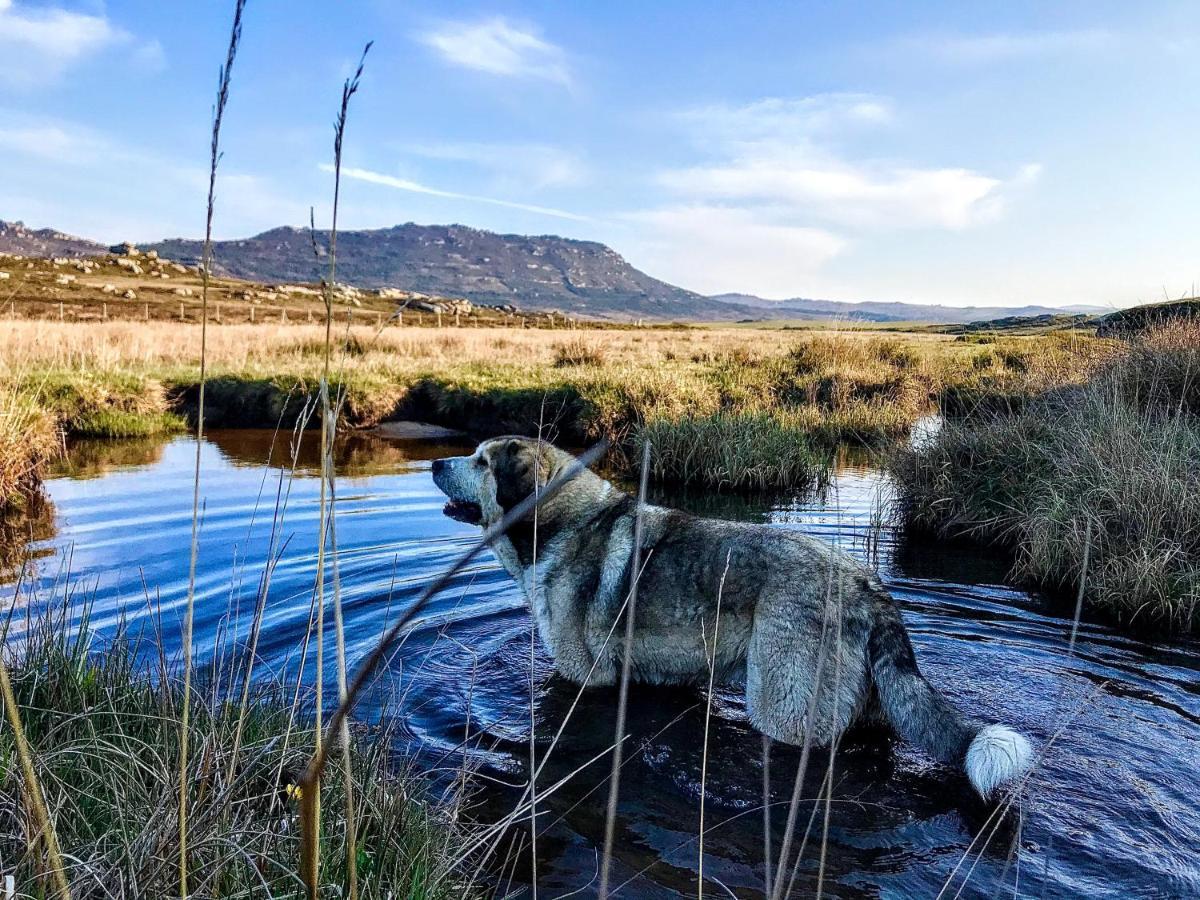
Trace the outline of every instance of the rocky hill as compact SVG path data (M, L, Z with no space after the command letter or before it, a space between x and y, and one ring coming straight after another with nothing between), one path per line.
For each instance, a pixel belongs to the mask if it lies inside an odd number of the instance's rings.
M481 304L511 304L530 309L558 309L575 315L621 319L639 318L733 320L755 316L753 310L722 302L662 282L636 269L604 244L558 237L499 234L459 225L425 226L410 223L384 229L338 232L338 280L363 288L395 287L437 295L460 296ZM258 281L312 281L325 265L315 260L309 230L283 226L246 239L218 242L214 248L215 267L223 274ZM200 241L176 239L150 246L166 257L194 263L202 253ZM316 240L323 256L329 233L319 232Z
M20 256L43 257L73 257L90 256L105 252L106 248L101 244L51 229L28 229L22 221L8 222L0 220L0 253Z

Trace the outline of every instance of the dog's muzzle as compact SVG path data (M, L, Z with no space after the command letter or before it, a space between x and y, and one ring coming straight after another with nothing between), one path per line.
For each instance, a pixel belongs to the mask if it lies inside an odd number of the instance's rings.
M482 520L482 510L478 502L461 496L455 477L456 466L461 464L461 459L439 459L432 462L432 476L435 484L449 499L443 509L443 513L453 519L469 524L478 525Z

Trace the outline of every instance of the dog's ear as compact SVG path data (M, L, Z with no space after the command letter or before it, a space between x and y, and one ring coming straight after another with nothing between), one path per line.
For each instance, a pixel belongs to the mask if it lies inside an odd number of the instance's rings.
M550 455L521 440L511 439L492 455L492 471L496 478L496 501L506 513L534 491L534 478L539 486L550 480Z

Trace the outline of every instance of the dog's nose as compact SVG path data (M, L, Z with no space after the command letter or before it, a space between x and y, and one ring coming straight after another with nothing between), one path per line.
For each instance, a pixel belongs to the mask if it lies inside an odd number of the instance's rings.
M434 475L440 475L446 467L446 461L443 459L435 459L432 464L432 471Z

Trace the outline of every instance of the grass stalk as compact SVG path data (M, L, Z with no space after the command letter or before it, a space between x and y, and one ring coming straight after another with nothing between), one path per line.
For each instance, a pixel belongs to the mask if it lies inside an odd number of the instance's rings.
M228 98L233 66L240 41L245 0L236 0L226 59L219 73L217 96L213 112L204 246L202 261L202 302L199 393L196 426L194 476L188 585L183 631L183 688L181 700L180 735L178 766L179 889L182 900L188 898L188 817L189 747L193 653L193 637L196 571L199 546L200 478L204 423L204 408L207 374L207 316L212 259L212 230L215 206L215 192L217 168L221 158L220 137L221 124Z
M640 576L642 514L645 504L651 457L651 443L647 440L642 443L641 474L633 534L631 577L628 604L625 614L625 627L621 673L619 685L612 767L606 811L605 836L602 854L598 898L605 900L608 895L619 792L629 685L632 669L632 648L635 626L637 603L637 589Z
M50 881L61 900L70 900L71 894L54 824L49 815L41 785L37 776L16 698L13 690L8 666L4 658L4 653L0 651L0 697L3 701L8 721L13 732L20 766L25 784L27 801L32 809L50 868Z
M705 808L708 762L708 754L711 714L719 636L719 624L724 586L731 560L731 549L727 554L727 558L718 589L712 640L712 648L709 657L709 676L704 721L700 789L700 801L698 835L698 900L703 899L704 873L704 838Z
M328 276L322 279L322 292L325 308L323 363L319 391L321 418L319 539L314 603L316 608L316 727L314 733L314 753L322 753L325 607L324 585L327 545L334 532L332 503L335 496L333 447L336 436L336 417L330 399L330 378L334 293L336 283L337 223L340 199L340 180L343 145L350 101L358 89L366 58L371 42L364 47L356 72L344 82L340 106L334 126L334 190L328 255L329 263ZM305 820L301 857L304 863L303 874L309 898L317 900L319 892L319 849L321 783L319 779L305 787L303 802L310 815ZM346 807L347 885L351 900L358 897L356 831L352 772L350 768L350 738L348 721L343 718L338 736L341 745ZM339 703L345 703L347 688L344 632L339 582L335 558L334 611Z

